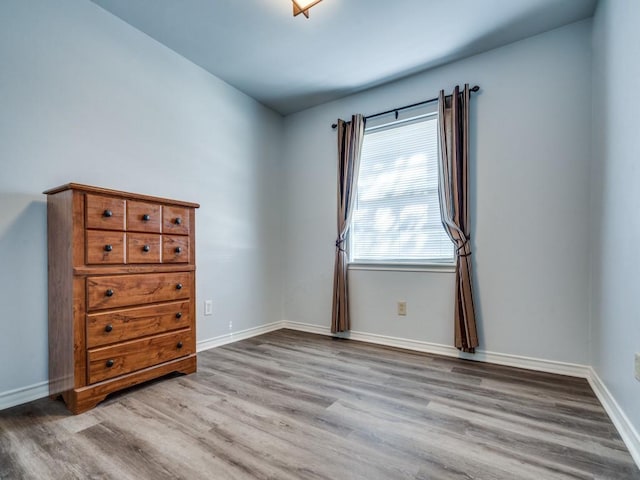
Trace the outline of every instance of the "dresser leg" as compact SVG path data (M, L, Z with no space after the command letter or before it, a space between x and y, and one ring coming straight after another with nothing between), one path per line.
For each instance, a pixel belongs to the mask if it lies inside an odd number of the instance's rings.
M181 367L179 370L175 370L179 373L184 374L186 375L194 373L197 371L197 362L195 357L194 357L191 362L190 362L182 368Z
M83 413L96 407L101 402L105 400L108 394L95 394L89 390L79 390L81 391L71 390L72 391L64 392L57 397L62 397L62 398L68 410L75 415Z

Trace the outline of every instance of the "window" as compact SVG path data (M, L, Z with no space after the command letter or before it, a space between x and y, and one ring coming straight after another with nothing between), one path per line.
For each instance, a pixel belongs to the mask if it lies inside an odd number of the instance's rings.
M454 248L441 223L438 193L438 113L430 113L376 126L367 126L363 143L356 201L349 236L349 253L351 263L398 264L415 264L454 263Z

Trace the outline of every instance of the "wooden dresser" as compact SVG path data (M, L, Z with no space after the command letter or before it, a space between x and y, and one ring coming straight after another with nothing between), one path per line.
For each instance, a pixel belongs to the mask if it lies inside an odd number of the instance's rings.
M52 398L62 396L70 411L79 413L93 408L110 393L172 372L191 373L196 371L195 316L195 212L198 204L117 191L71 183L45 192L48 196L49 368L49 387Z

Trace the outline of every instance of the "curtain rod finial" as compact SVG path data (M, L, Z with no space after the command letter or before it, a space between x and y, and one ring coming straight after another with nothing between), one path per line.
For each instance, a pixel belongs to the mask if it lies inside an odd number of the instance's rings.
M478 92L480 89L481 88L477 85L473 86L470 90L472 92Z

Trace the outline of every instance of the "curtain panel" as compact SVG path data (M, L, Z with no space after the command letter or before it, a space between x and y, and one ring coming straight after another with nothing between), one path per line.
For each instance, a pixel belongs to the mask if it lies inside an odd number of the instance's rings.
M364 137L365 120L362 114L352 116L351 123L338 119L338 161L337 194L337 233L335 257L331 330L333 333L349 331L350 325L347 276L348 260L345 248L345 243L352 216L358 177L362 145Z
M473 298L469 206L469 167L468 163L469 147L469 113L470 91L468 83L461 93L456 85L452 96L445 96L444 90L439 93L439 136L440 156L439 195L442 225L456 247L456 278L454 324L455 346L461 351L474 353L478 343L475 308Z

